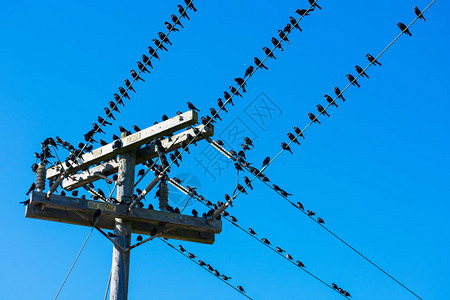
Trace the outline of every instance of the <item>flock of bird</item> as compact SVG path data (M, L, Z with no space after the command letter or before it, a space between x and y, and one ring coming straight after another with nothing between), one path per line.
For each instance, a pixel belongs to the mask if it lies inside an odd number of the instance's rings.
M125 87L120 86L118 89L120 94L114 93L114 101L109 101L108 106L104 108L107 117L98 116L91 129L84 136L85 143L79 143L78 148L63 140L59 137L45 139L41 144L41 153L35 152L35 159L46 164L50 163L48 159L54 158L49 147L55 147L55 152L59 145L69 151L70 155L65 159L65 165L69 168L82 154L93 150L92 142L98 142L93 138L97 132L104 133L102 126L112 125L107 119L116 120L112 112L120 113L118 105L124 106L123 97L130 99L129 91L135 92L133 83L140 80L145 81L140 75L149 71L146 66L152 68L151 57L160 60L156 51L160 49L168 51L165 45L173 45L167 37L171 31L180 31L175 26L184 27L179 20L183 18L190 19L186 12L188 8L197 11L191 0L185 0L187 7L178 4L179 17L171 14L171 19L173 23L165 22L168 33L158 32L159 39L153 39L156 50L149 46L148 48L150 56L142 55L142 61L137 62L138 72L131 70L132 81L124 79ZM232 99L235 96L243 97L239 90L246 93L246 82L255 71L255 67L251 64L245 71L244 76L235 78L238 88L230 86L228 91L223 92L225 102L220 97L217 101L218 109L211 107L209 111L211 115L201 116L201 123L206 126L222 120L218 113L222 110L228 114L226 106L228 103L234 106ZM267 176L262 173L271 162L270 156L263 159L262 170L259 170L246 160L246 152L255 147L251 138L245 137L240 151L230 150L238 174L246 169L256 177L265 182L270 182ZM170 171L170 167L173 163L179 166L178 160L182 162L181 154L177 149L169 155L172 164L167 161L165 149L162 147L160 139L154 141L161 164L157 164L150 160L147 164L156 174ZM278 30L279 39L272 37L271 41L274 47L284 51L281 42L291 43L287 36L294 28L302 31L296 18L290 16L290 20L283 30ZM190 195L208 206L210 210L202 214L203 219L209 217L225 203L219 200L215 205L197 193L196 188L187 186ZM298 137L305 138L302 130L294 126L294 133L288 132L289 143L281 142L282 151L288 151L293 154L290 144L295 143L299 145ZM232 197L225 193L225 200L231 204L237 192L247 194L246 188L253 190L250 179L244 175L245 187L238 183ZM356 64L355 69L358 74L356 78L351 74L346 75L349 82L359 88L358 77L369 78L365 70ZM334 87L335 100L327 94L323 96L330 106L338 107L337 99L345 100L339 87ZM311 112L307 114L311 122L321 124L318 115L331 116L322 105L317 105L318 117ZM303 18L316 8L322 9L314 0L308 0L311 5L309 9L299 9L295 11ZM232 278L223 274L202 261L198 260L199 265L206 268L215 275L226 281ZM201 133L197 128L196 136L189 135L187 141L181 144L182 150L189 153L188 146L195 141ZM275 184L272 184L274 190L285 198L293 196ZM236 225L239 220L224 210L221 215ZM108 198L101 189L96 189L92 199ZM269 69L258 57L253 57L256 68ZM412 36L407 26L399 21L398 26L402 33ZM382 65L376 58L367 53L366 57L371 65ZM331 287L343 295L350 298L349 293L333 283ZM276 59L272 50L267 47L262 47L266 57ZM419 8L415 6L414 11L418 18L426 21ZM187 102L188 109L200 111L193 103ZM167 206L168 211L180 214L180 209ZM271 245L270 241L264 237L259 240L267 245ZM33 182L26 194L36 189L36 184ZM278 246L274 249L282 255L286 251ZM34 173L38 170L38 166L36 161L31 167ZM247 232L254 236L258 234L250 227ZM306 214L311 217L316 214L310 210L306 210ZM145 177L145 170L141 169L137 175ZM196 259L195 255L190 252L186 255L191 259ZM130 132L119 125L119 130L129 134ZM192 215L197 218L199 213L193 208ZM303 204L297 202L298 209L304 210ZM317 223L325 224L322 218L317 217ZM224 143L218 139L216 143L223 148ZM141 129L135 124L132 128L137 132ZM297 260L296 265L303 268L304 264ZM286 253L287 260L294 260L290 254ZM119 136L113 135L114 142L120 140ZM100 139L99 143L104 146L108 143ZM72 196L78 196L78 191L72 191ZM186 250L180 245L179 249L183 254ZM245 292L241 285L237 287L241 292ZM163 114L162 121L168 120L167 116ZM143 192L139 189L135 189L138 195ZM174 177L175 182L181 183L181 180ZM137 207L143 207L143 203L139 202ZM159 188L154 198L159 197ZM142 236L137 236L138 241L142 241ZM94 189L93 183L89 183L89 187ZM154 210L152 203L147 207ZM112 178L117 181L117 173ZM114 237L114 233L108 233L110 237ZM97 210L94 219L99 216ZM61 191L61 195L65 195L65 191ZM113 198L109 197L114 202L118 202ZM20 203L27 204L28 200ZM152 232L152 237L157 232ZM134 199L138 196L134 194ZM84 194L81 198L85 198Z

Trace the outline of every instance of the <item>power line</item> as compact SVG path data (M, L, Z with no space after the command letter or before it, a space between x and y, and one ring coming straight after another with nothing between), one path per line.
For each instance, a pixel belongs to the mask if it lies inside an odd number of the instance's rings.
M168 242L163 238L158 238L162 241L167 245L181 254L187 258L191 261L196 264L209 273L215 276L215 277L223 282L241 294L249 299L253 299L245 293L241 291L236 287L220 277L216 275L206 268L203 268L198 262L193 259L189 258L189 256L185 254L185 253L178 249Z

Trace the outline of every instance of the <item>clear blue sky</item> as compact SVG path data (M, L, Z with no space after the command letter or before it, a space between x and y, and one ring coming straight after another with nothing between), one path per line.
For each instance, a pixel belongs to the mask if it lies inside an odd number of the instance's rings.
M318 213L325 221L327 226L426 299L448 298L449 240L448 212L450 208L449 159L449 42L448 1L438 1L426 14L427 22L419 21L411 28L412 37L403 36L380 60L384 66L369 68L370 79L360 79L361 88L351 88L345 95L347 101L330 110L331 118L321 117L322 125L312 126L306 133L307 138L300 147L293 146L294 156L286 153L266 172L270 179L294 195L293 200ZM66 1L3 1L0 11L1 32L0 63L2 72L0 125L3 133L1 180L3 196L1 215L3 233L0 266L0 287L3 292L2 299L52 299L86 236L89 228L24 218L24 207L18 205L34 178L30 168L42 139L58 135L75 144L79 142L108 102L157 34L181 1ZM284 44L285 52L276 51L277 60L266 61L270 71L259 71L248 82L248 92L216 127L216 135L229 140L228 129L247 128L255 138L255 149L248 153L248 160L260 164L266 155L275 155L293 126L304 127L308 122L307 113L315 110L316 103L326 104L323 95L347 84L346 73L355 73L354 65L366 65L365 53L378 54L398 33L397 22L409 23L414 17L413 6L425 7L429 1L319 1L323 8L303 20L301 33L297 31L289 35L292 45ZM185 29L170 36L173 46L154 63L155 69L135 86L137 91L104 138L109 141L120 125L130 129L134 123L145 129L164 113L170 116L187 109L185 102L190 100L205 113L254 59L285 24L296 8L308 8L307 1L211 1L197 0L198 13L189 12L192 21L183 21ZM238 218L242 226L252 228L303 261L309 270L328 282L336 282L349 291L355 299L414 299L411 295L353 253L259 182L255 182L253 191L247 196L239 196L230 212ZM326 288L229 224L225 223L213 246L185 243L185 247L232 278L234 284L244 286L249 295L257 299L340 299L339 295ZM240 299L240 295L159 241L154 241L132 251L129 299ZM62 292L60 299L102 299L110 270L112 244L95 231ZM233 190L236 178L233 167L218 172L210 161L207 175L194 158L210 149L203 143L188 156L183 156L185 162L174 174L193 174L204 195L214 202ZM262 101L277 109L263 122L250 114ZM157 203L150 196L146 203ZM234 147L241 142L230 140Z

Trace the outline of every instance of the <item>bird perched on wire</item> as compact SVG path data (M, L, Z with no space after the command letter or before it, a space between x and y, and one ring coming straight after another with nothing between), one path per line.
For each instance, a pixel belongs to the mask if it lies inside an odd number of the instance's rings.
M168 32L173 31L175 32L180 31L178 29L173 26L168 22L165 22L165 24L166 28L170 31Z
M248 194L243 186L239 184L237 184L236 189L242 193L247 194Z
M255 231L251 228L249 228L248 231L253 235L257 235Z
M290 16L290 22L294 28L298 29L298 30L302 31L302 30L298 24L297 20L294 18L294 17Z
M280 42L274 37L272 37L272 41L271 39L273 45L278 48L282 51L284 51L284 49L282 47Z
M297 9L296 12L298 14L301 16L308 16L310 11L313 11L314 10L314 6L313 8L308 10L302 9Z
M135 71L136 70L132 70L130 71L132 78L133 76L133 79L137 81L142 80L144 82L146 81L140 77L139 76Z
M99 125L95 123L93 123L93 128L94 130L104 134L106 133L101 129Z
M358 73L362 76L364 77L365 76L366 78L370 78L369 77L365 72L360 66L356 65L355 68Z
M290 45L290 42L286 35L282 30L278 30L278 34L280 38L284 41L289 43Z
M321 124L321 122L317 119L315 115L311 113L308 113L309 118L310 120L319 124Z
M243 92L246 93L246 91L245 87L246 83L245 83L244 79L240 78L235 78L234 80L238 85L242 87Z
M179 249L181 252L185 252L186 250L181 246L183 245L179 245Z
M142 60L145 64L149 66L153 69L153 66L152 66L150 58L148 58L144 53L142 56Z
M323 107L319 104L317 106L318 111L323 114L329 117L330 117L330 116Z
M224 97L227 102L228 103L230 103L233 107L234 105L234 104L232 100L232 98L228 92L224 92Z
M114 119L112 120L116 120L112 113L111 112L106 106L104 109L104 110L107 116L108 119L108 117Z
M426 20L419 8L416 6L414 9L415 14L421 19L423 19L425 22Z
M245 291L243 287L241 286L237 286L238 290L243 293L245 293Z
M260 58L254 57L254 61L257 67L263 68L267 70L269 69L258 59Z
M310 210L307 210L307 214L308 216L312 216L316 214L312 211Z
M160 48L166 51L168 51L168 49L157 39L155 38L152 40L157 47L158 48Z
M124 82L127 88L133 91L134 92L136 92L134 88L132 86L131 82L127 79L125 79Z
M324 220L322 218L318 217L317 219L318 223L325 224Z
M232 94L235 95L242 97L243 97L235 87L231 86L229 88Z
M163 32L159 32L158 35L161 40L164 43L168 43L166 44L172 45L172 44L168 38Z
M276 59L276 58L273 53L269 48L265 47L263 47L263 50L266 55L274 59Z
M244 182L245 182L247 186L251 188L252 191L253 189L253 187L252 187L250 179L246 176L244 176Z
M196 255L193 254L189 252L188 255L189 258L194 259L196 258Z
M210 112L213 118L215 119L219 119L221 122L222 120L217 111L212 107L210 108Z
M287 133L288 138L295 143L297 143L299 146L300 144L297 139L295 135L289 132L290 133Z
M144 73L146 72L150 73L150 71L146 68L144 64L143 64L139 61L138 60L137 65L139 69L140 70Z
M303 263L302 262L297 260L296 262L297 266L301 267L305 267Z
M183 29L184 27L179 20L179 18L173 14L172 13L171 18L175 25L180 25Z
M290 23L288 23L283 30L284 32L289 33L292 29L292 27Z
M356 85L359 89L360 86L356 79L355 79L353 75L349 74L346 75L346 76L348 80L349 80L352 85Z
M244 78L248 76L253 73L254 68L251 64L246 70L245 73Z
M149 45L148 50L149 52L151 56L152 56L158 59L159 61L160 59L157 54L155 50L150 46Z
M324 95L325 98L328 103L337 107L338 107L338 106L334 100L333 102L333 98L332 98L328 95Z
M318 7L316 8L323 9L317 4L317 0L308 0L310 4L311 4L313 8Z
M194 7L193 2L192 0L184 0L184 1L188 8L192 9L194 12L197 12L197 9Z
M118 89L119 89L119 91L121 94L123 96L130 100L130 98L126 91L123 87L120 86Z
M266 157L263 161L262 167L263 167L269 164L270 160L270 157Z
M221 98L218 98L217 103L220 109L221 109L227 113L228 113L228 112L225 107L223 103Z
M268 239L264 238L261 239L265 244L270 245L270 241Z
M180 13L181 17L184 17L188 19L189 21L190 19L188 15L187 15L186 11L183 7L182 5L178 5L178 12Z
M282 149L285 150L289 151L292 155L293 153L288 145L284 142L282 142L281 145Z
M253 147L252 148L254 147L252 140L248 137L244 137L244 140L245 144L246 144Z
M375 65L379 64L377 65L382 66L382 64L377 61L372 55L368 54L366 54L366 56L369 61L370 62L374 64Z
M117 103L122 104L120 105L125 106L120 96L116 93L115 92L114 97Z
M342 94L339 88L337 86L336 88L335 86L334 91L337 97L341 99L344 101L345 101L345 99Z
M297 202L297 207L302 210L304 210L304 209L303 205L299 202Z
M297 127L295 127L293 128L295 133L300 136L304 139L305 139L305 138L302 133L302 131Z
M400 30L405 33L409 35L409 36L413 36L412 35L407 26L403 23L400 22L397 24Z
M281 248L277 246L276 249L277 252L281 253L286 252L286 251Z

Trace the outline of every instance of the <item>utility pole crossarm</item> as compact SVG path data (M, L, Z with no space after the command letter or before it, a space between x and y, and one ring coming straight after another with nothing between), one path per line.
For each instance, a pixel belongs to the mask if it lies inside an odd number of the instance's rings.
M119 149L113 147L114 143L111 143L84 154L82 155L80 160L71 168L67 170L68 174L72 174L80 170L88 168L90 166L112 158L122 153L135 149L156 139L197 123L198 121L198 115L196 111L191 110L147 128L121 139L122 144ZM47 179L53 180L61 174L62 168L61 166L53 166L47 170Z
M77 174L74 174L63 180L62 186L64 189L70 191L79 187L98 180L102 178L97 174L105 174L105 172L110 175L117 172L119 165L117 158L113 158L108 161ZM165 139L161 140L161 143L167 153L180 148L182 142L188 143L188 136L195 136L194 129L187 129L187 130ZM139 149L136 151L136 164L141 164L146 162L150 159L157 157L156 149L154 143ZM200 125L196 127L202 134L197 137L195 141L198 141L211 136L214 134L214 127L210 125L206 126Z

